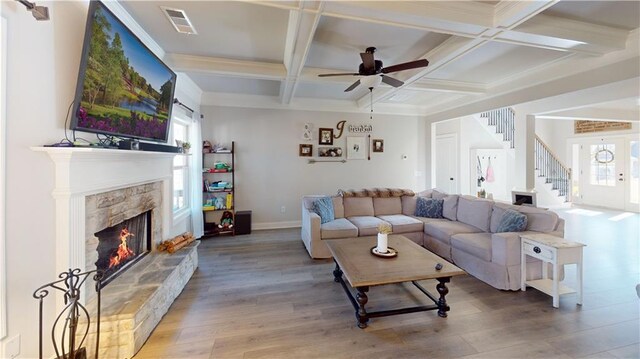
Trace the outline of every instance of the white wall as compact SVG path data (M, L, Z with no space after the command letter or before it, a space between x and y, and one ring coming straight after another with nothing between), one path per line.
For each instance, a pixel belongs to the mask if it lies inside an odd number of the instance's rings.
M30 358L37 357L37 302L32 296L34 290L41 285L57 278L54 268L55 221L54 202L51 194L53 187L53 162L44 154L31 151L30 146L40 146L60 141L64 137L65 115L74 96L88 7L88 1L74 1L38 2L38 5L49 6L51 21L36 21L24 7L16 2L2 1L2 16L7 17L8 31L7 76L7 151L6 155L7 177L6 249L7 257L7 291L8 335L1 343L3 348L6 343L17 335L21 336L21 357ZM51 319L53 314L51 304L44 315ZM51 352L47 347L46 356Z
M203 139L230 145L232 140L236 141L236 210L253 210L253 228L266 228L299 225L300 217L301 196L308 194L335 194L338 189L356 189L372 187L396 187L420 190L425 188L426 141L420 140L425 138L425 123L420 118L408 116L376 115L370 121L368 113L360 114L310 111L254 109L244 108L202 106L205 117L203 125ZM337 123L343 120L347 122L342 138L334 140L334 146L341 146L346 153L346 137L362 135L347 132L348 124L373 124L372 139L384 139L384 153L371 153L371 160L350 160L346 163L325 163L307 164L308 157L298 157L298 145L304 143L313 144L313 153L317 156L318 143L317 139L318 127L335 128ZM314 141L302 141L303 125L311 122L314 126ZM280 210L283 205L287 209L284 214ZM405 160L401 159L403 154L409 157Z
M476 195L477 176L476 169L476 157L471 158L470 151L477 149L488 149L503 150L506 163L507 166L512 166L513 157L508 155L504 149L502 143L485 128L479 121L487 121L474 115L436 123L436 135L441 135L453 133L457 133L459 140L459 160L460 192L463 194ZM496 171L496 175L502 177L498 183L502 183L505 187L505 192L509 192L512 186L513 176L510 172L504 171ZM483 171L487 170L483 163ZM437 148L434 155L437 156ZM503 199L509 200L508 198L496 198Z

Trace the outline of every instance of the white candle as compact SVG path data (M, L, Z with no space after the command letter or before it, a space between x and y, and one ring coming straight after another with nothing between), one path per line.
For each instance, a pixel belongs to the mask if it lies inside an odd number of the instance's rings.
M388 243L388 234L378 233L377 238L377 249L378 253L387 253L388 251L387 245Z

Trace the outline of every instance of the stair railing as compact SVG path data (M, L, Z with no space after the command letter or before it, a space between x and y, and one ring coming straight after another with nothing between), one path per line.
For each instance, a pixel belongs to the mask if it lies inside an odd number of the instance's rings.
M510 108L502 108L481 113L479 117L487 118L489 126L496 126L496 133L503 135L503 141L507 142L508 140L511 149L515 148L515 142L514 144L515 134L515 112Z
M535 160L536 168L539 172L539 177L546 177L546 183L551 183L554 190L558 190L560 196L564 196L567 203L571 200L571 192L570 188L571 184L571 169L566 166L562 162L536 134L535 143Z

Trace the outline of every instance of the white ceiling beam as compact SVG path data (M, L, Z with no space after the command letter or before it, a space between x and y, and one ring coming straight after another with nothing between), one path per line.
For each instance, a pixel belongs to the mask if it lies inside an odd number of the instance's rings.
M536 118L566 120L579 120L602 121L612 121L635 122L640 121L640 112L636 107L636 110L589 107L551 113L543 115L536 115Z
M630 31L604 26L558 17L539 14L511 30L504 31L496 36L496 40L527 46L535 46L563 51L569 51L597 55L601 55L613 51L624 49Z
M172 53L165 54L164 60L174 71L189 72L196 72L227 76L257 79L280 80L287 78L287 72L284 66L280 64L239 60L234 60L222 58L209 57L188 55Z
M302 2L299 9L290 11L285 48L284 58L287 75L281 86L280 97L283 104L289 104L294 95L297 86L298 80L307 58L313 39L317 27L322 14L323 2L314 3L310 2ZM305 12L301 10L314 6L313 9L318 10L315 12Z
M373 99L374 103L386 99L399 90L411 84L422 77L455 60L463 56L473 50L490 42L490 36L494 36L505 30L509 30L526 20L535 16L558 0L537 1L533 2L524 0L526 1L512 1L503 7L496 7L495 11L494 28L486 31L485 35L469 39L457 37L452 37L448 39L440 45L422 56L430 61L429 66L417 72L408 71L406 72L414 75L406 75L402 73L393 76L405 82L402 87L377 92ZM357 102L359 106L364 107L372 100L366 96L362 96Z

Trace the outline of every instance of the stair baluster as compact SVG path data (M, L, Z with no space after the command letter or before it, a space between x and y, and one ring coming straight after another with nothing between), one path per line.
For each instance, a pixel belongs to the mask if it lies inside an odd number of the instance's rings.
M536 168L540 177L545 177L545 182L551 184L553 189L558 191L559 195L565 198L565 202L569 202L571 199L570 183L571 179L571 170L561 162L552 152L546 144L536 135L534 150L535 148Z

